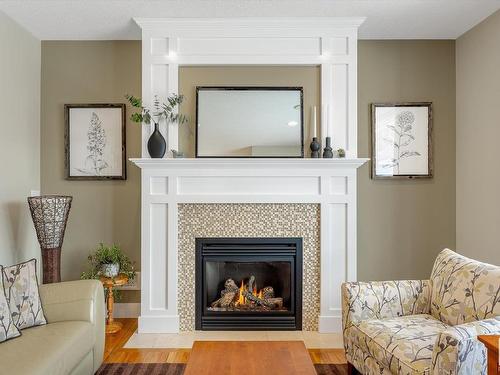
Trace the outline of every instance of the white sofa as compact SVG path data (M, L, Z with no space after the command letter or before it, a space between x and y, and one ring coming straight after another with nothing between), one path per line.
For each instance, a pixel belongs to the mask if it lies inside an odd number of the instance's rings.
M103 360L105 333L105 313L103 287L99 281L93 280L81 280L68 282L40 285L39 289L44 313L48 324L24 329L21 336L0 344L0 373L22 375L87 375L94 374L100 366Z

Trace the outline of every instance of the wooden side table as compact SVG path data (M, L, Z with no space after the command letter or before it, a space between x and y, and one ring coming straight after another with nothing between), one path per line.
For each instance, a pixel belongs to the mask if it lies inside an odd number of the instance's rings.
M488 352L488 375L500 375L499 352L500 335L479 335L478 340L483 343L486 347Z
M110 278L102 276L101 275L100 280L105 288L107 289L107 308L106 329L106 333L115 333L122 329L122 323L114 321L113 316L114 297L113 294L113 287L124 285L128 282L128 277L124 274L120 274L114 278Z

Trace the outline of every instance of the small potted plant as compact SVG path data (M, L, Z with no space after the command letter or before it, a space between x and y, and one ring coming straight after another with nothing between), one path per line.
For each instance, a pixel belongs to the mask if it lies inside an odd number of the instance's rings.
M177 107L182 103L184 99L183 95L171 94L165 102L160 102L158 96L154 96L153 104L151 108L144 106L141 98L136 97L129 95L125 95L126 98L133 107L140 109L140 112L133 113L131 116L131 120L138 123L154 124L154 130L149 139L147 144L149 153L152 158L162 158L166 151L166 141L158 129L160 121L164 119L167 124L172 123L176 123L180 125L187 122L187 117L184 115L177 112Z
M135 276L135 271L132 263L129 258L125 255L117 245L107 246L106 247L102 242L95 251L87 257L90 266L88 271L82 273L81 278L86 279L97 279L101 276L110 277L115 277L120 273L125 274L129 279L133 279Z

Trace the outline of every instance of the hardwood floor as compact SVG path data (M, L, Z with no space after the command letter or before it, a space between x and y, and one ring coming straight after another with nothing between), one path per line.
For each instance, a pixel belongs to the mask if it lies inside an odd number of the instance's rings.
M134 349L123 348L130 337L137 329L137 319L115 319L122 322L123 326L122 330L113 334L107 334L105 343L104 358L104 363L187 363L191 350L187 349L166 348ZM309 354L314 364L335 364L346 363L346 361L343 349L309 349Z

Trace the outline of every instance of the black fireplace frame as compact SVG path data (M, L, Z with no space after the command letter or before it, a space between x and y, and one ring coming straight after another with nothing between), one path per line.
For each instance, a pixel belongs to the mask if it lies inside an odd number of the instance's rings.
M302 238L196 238L195 243L195 330L302 330L302 311L303 257ZM211 311L207 309L208 304L206 300L207 292L205 282L205 266L207 261L219 261L228 260L228 256L235 261L251 261L254 256L256 261L283 261L290 262L292 266L291 273L291 289L290 310L286 312L278 312L274 311L268 312L221 312Z

